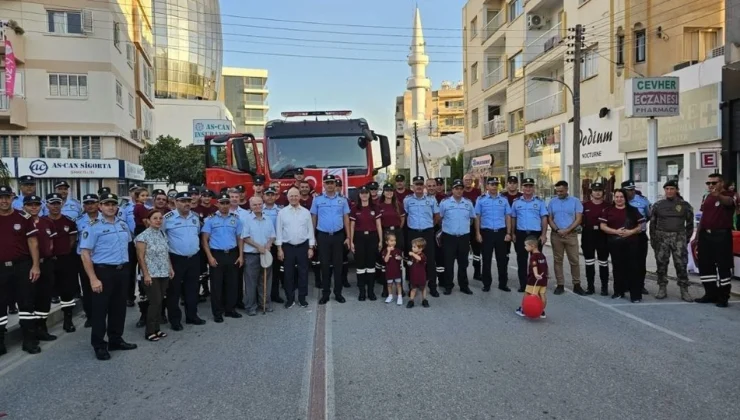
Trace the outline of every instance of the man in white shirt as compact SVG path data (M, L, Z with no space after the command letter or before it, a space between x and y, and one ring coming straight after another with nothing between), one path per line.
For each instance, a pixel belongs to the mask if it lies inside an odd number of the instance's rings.
M228 190L230 201L229 213L236 214L241 222L242 226L246 226L251 216L251 211L243 209L240 205L242 194L237 188L232 188ZM244 300L244 282L241 280L238 282L237 295L237 302L236 307L239 309L245 310L246 308ZM239 280L244 278L244 271L246 264L239 268L238 276Z
M267 270L264 274L265 278L272 278L272 267L262 269L260 258L261 254L269 253L275 237L275 231L271 220L263 215L262 211L263 201L261 197L253 196L248 201L252 210L247 223L243 228L242 237L245 243L244 250L244 283L245 305L248 317L256 315L258 306L262 306L264 311L273 312L269 289L265 290L266 286L262 274L262 270Z
M278 248L278 259L284 262L284 284L286 296L285 308L294 307L295 289L298 288L298 300L301 307L308 307L306 299L308 291L308 275L309 261L313 256L315 244L315 239L312 219L309 211L300 205L300 193L298 188L291 187L288 192L289 205L279 211L277 220L276 237L275 243ZM294 283L296 278L297 269L297 287Z

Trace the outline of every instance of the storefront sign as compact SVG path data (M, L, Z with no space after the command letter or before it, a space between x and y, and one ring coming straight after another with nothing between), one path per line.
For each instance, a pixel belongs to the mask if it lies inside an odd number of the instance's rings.
M508 171L508 141L495 144L463 153L464 172L474 175L483 177L490 176L505 176Z
M115 159L105 160L81 159L56 159L34 158L17 158L18 176L30 175L39 178L119 178L120 173L119 164L119 160Z
M560 153L560 143L561 131L559 126L556 127L525 135L525 153L528 158L540 156L550 153Z
M598 114L594 114L581 118L580 147L580 159L581 165L588 165L594 163L622 160L622 156L619 153L619 134L618 136L619 124L618 120L615 116L604 118L600 118ZM572 133L573 125L569 123L567 129L568 131L567 138L573 138Z
M628 117L670 117L679 115L679 77L651 77L649 78L636 78L630 79L625 82L625 112Z
M234 132L232 121L216 119L193 119L193 144L198 145L203 145L205 141L205 136L210 135L222 135Z
M127 161L122 161L124 164L124 178L134 180L142 181L146 179L146 177L144 169L141 165L137 165Z
M475 169L478 168L484 168L492 166L494 160L493 159L492 155L483 155L485 156L480 156L472 158L471 163L471 167Z
M717 140L721 138L721 131L719 125L719 83L717 83L681 93L680 116L660 119L658 126L658 144L659 148L699 143ZM647 144L647 120L642 118L628 118L624 110L620 111L619 152L629 152L646 150Z
M698 168L696 169L717 169L719 164L719 151L699 151Z

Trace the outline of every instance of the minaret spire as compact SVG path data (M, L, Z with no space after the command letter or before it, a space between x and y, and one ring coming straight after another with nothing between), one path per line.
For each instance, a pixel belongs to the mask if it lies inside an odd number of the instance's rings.
M412 111L414 120L421 121L425 119L426 92L431 88L431 81L426 75L426 68L429 62L429 57L425 53L425 43L423 35L420 13L420 9L416 6L413 27L412 42L408 59L408 63L411 68L411 76L408 80L407 85L407 89L412 92Z

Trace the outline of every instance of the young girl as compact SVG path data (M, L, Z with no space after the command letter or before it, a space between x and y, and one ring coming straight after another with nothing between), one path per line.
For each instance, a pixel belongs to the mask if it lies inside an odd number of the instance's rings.
M426 245L426 241L422 238L417 238L411 241L412 249L409 253L412 264L410 268L410 281L411 289L407 308L413 308L415 296L418 290L421 290L422 298L422 306L426 308L430 306L426 298L426 290L427 274L426 267L427 261L423 251Z
M393 292L394 282L397 290L397 305L403 305L403 295L401 266L402 258L402 252L396 248L395 249L397 239L394 233L387 233L385 242L387 246L382 254L383 260L385 264L385 276L387 284L387 292L388 296L385 302L390 303L394 300Z

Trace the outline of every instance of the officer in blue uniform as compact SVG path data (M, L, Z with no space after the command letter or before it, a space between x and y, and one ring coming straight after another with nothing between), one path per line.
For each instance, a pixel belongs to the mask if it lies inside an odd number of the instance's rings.
M636 208L646 220L650 220L651 214L651 204L648 199L641 194L637 194L635 184L633 180L628 180L621 183L621 186L625 193L625 197L630 205ZM646 274L646 265L648 250L648 237L646 232L647 226L647 222L641 223L641 232L639 236L639 253L640 257L636 263L638 264L638 275L642 290L642 294L646 295L649 293L644 286Z
M99 210L99 196L95 194L85 194L82 200L84 213L77 218L75 222L77 227L78 237L81 238L84 236L84 232L89 228L93 221L99 220L103 217ZM83 310L86 316L85 328L91 327L92 313L92 291L90 287L90 282L81 257L82 252L81 239L77 241L77 247L76 252L79 257L78 264L78 270L82 293L82 302Z
M175 198L176 209L166 214L162 228L168 239L171 261L175 274L167 289L167 308L172 329L178 331L183 329L181 322L182 313L179 307L180 296L184 294L185 302L185 320L186 324L201 325L207 323L197 316L197 310L199 286L198 282L200 271L199 253L200 241L200 221L198 215L191 211L192 194L188 192L179 192Z
M337 178L332 174L323 175L324 193L314 198L310 211L314 225L317 230L317 239L322 270L323 286L322 296L318 303L322 306L328 302L331 291L331 283L332 277L334 282L334 294L337 302L342 303L346 301L342 294L342 267L344 250L349 248L349 202L337 192ZM333 277L329 270L333 270Z
M236 310L237 287L239 267L243 266L243 258L242 223L237 215L229 212L230 202L229 194L221 194L218 199L218 211L205 219L202 231L202 247L210 266L211 300L211 307L215 322L220 323L224 321L223 317L239 318L243 317Z
M412 179L413 187L413 194L406 196L403 202L404 209L407 214L406 218L408 229L407 243L409 247L412 240L418 238L422 238L426 241L426 245L423 251L427 260L427 282L430 290L430 294L434 297L438 297L435 261L435 251L436 243L434 231L434 225L439 222L439 206L435 197L424 193L424 177L420 176L416 176Z
M103 217L92 221L88 228L82 233L81 244L83 265L89 278L92 293L92 320L91 343L99 360L109 360L110 356L109 350L128 350L137 349L136 345L125 342L122 337L124 329L126 310L126 296L128 273L130 266L128 256L128 243L132 241L132 234L125 222L117 217L118 209L118 197L113 194L106 194L100 198L100 206ZM108 342L104 341L107 332Z
M278 199L278 190L272 187L268 187L263 194L263 216L271 220L274 229L276 229L278 212L284 207L276 203ZM277 258L277 246L273 243L271 250L273 257L272 282L271 291L271 301L275 303L282 303L286 302L280 296L280 289L281 279L284 274L284 270L282 266L282 262Z
M60 195L63 201L61 212L64 216L76 220L79 216L83 214L82 204L74 198L69 196L70 185L65 181L62 181L55 183L54 188L56 193Z
M472 296L473 292L469 288L467 275L468 257L470 250L470 234L471 220L475 220L475 210L473 202L463 196L464 185L462 180L457 179L453 181L452 196L442 200L439 206L439 212L441 219L441 244L443 248L445 273L444 295L450 295L454 286L453 279L455 260L458 266L457 281L461 292Z
M23 211L24 201L25 196L37 195L36 181L34 177L29 175L18 177L20 193L12 202L12 207L17 210ZM45 201L42 199L41 206L41 211L39 216L48 216L48 210Z
M136 204L135 194L142 188L135 184L129 188L129 197L124 203L119 206L119 210L118 217L125 222L133 234L134 234L136 226L134 215L134 208ZM129 243L129 259L131 262L131 267L129 271L129 285L128 287L126 305L129 307L135 307L136 271L137 261L136 250L134 241ZM146 322L140 322L139 325L143 326Z
M487 180L487 193L478 198L475 205L476 218L475 227L478 242L482 244L482 279L484 292L489 292L492 284L492 258L495 253L498 275L498 289L507 292L512 290L507 286L508 280L508 251L511 241L511 207L508 200L500 194L498 190L500 182L498 177L492 177Z
M511 214L512 226L515 230L514 241L517 258L518 274L520 285L519 292L523 293L526 286L529 255L524 246L525 239L530 236L538 237L540 251L546 242L547 236L548 216L547 207L545 201L534 195L534 189L535 181L531 178L524 178L522 182L522 197L515 199L512 204Z

